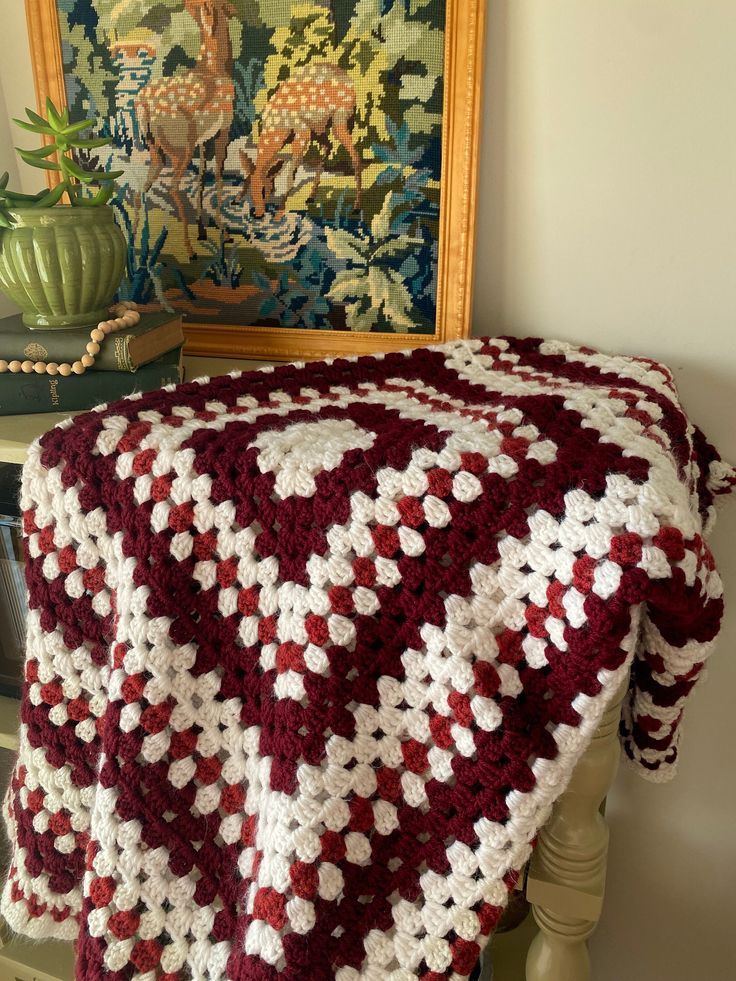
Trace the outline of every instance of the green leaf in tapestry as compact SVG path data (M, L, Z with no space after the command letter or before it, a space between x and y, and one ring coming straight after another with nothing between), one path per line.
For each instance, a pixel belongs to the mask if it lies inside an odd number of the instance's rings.
M328 246L338 259L350 261L363 266L371 244L343 229L334 229L326 226L325 230Z

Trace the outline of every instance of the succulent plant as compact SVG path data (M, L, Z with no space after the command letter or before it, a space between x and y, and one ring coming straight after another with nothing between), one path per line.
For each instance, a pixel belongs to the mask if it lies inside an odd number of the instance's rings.
M74 159L74 151L87 150L109 145L109 138L82 138L81 134L95 124L94 118L70 123L68 109L58 110L50 98L46 100L46 118L27 108L28 121L14 119L15 123L23 130L49 139L43 146L30 150L16 148L20 157L31 166L60 174L59 182L52 188L29 194L11 191L7 187L9 176L7 172L0 176L0 227L13 227L11 211L18 208L48 208L58 203L66 193L71 206L90 207L105 205L112 196L114 182L124 171L87 170ZM93 194L87 192L96 188Z

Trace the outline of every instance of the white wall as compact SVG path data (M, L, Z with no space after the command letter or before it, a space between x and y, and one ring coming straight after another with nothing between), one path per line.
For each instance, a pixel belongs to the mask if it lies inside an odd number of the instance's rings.
M606 349L657 357L674 367L686 407L724 454L736 461L736 271L733 264L736 245L736 4L733 0L489 0L488 76L479 223L475 330L560 337ZM736 971L729 956L734 903L736 772L733 701L736 690L736 621L730 615L707 682L695 695L686 724L680 775L669 787L650 786L622 770L608 809L613 828L612 861L604 920L592 944L597 981L734 981ZM4 0L0 81L9 113L18 116L34 99L20 0ZM727 589L736 600L736 501L724 507L715 548ZM7 139L0 105L0 154Z
M36 100L30 54L26 29L25 4L20 0L0 0L2 15L0 31L0 89L3 101L0 107L3 119L0 123L0 151L3 161L3 170L8 169L16 187L17 183L11 165L20 178L20 190L30 194L38 190L44 185L43 174L19 159L11 148L15 145L32 148L34 138L22 132L9 121L15 118L25 119L25 107L36 109Z
M10 176L9 182L11 187L19 187L17 157L14 153L7 110L4 99L2 86L0 82L0 175L7 171ZM0 319L18 310L4 294L0 293Z
M736 86L736 2L732 0L489 0L490 14L475 317L476 333L534 334L659 358L674 368L687 411L730 460L736 461ZM596 981L735 981L732 939L736 858L736 735L733 706L736 693L736 500L726 500L714 544L731 608L705 685L696 692L686 717L680 775L668 786L650 786L623 769L610 800L612 858L604 920L592 944Z

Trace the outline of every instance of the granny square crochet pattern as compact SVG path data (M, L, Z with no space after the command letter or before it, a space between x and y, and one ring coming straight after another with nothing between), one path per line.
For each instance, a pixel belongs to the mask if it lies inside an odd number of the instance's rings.
M538 340L480 339L402 353L277 368L185 384L97 409L53 429L31 448L22 483L30 615L19 757L3 809L14 849L1 909L13 929L33 937L76 939L79 980L212 981L459 981L471 973L535 840L614 692L633 669L621 730L624 750L644 775L660 781L673 773L683 706L712 648L722 614L721 586L705 537L713 521L713 498L736 480L681 409L669 370L656 363Z

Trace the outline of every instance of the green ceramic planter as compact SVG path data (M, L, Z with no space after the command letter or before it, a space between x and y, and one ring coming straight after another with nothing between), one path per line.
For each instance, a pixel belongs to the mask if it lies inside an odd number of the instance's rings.
M126 240L116 223L110 207L82 208L58 205L50 208L24 208L11 212L14 228L0 230L0 289L23 310L23 323L30 328L68 328L92 325L108 317L108 308L120 284L125 265Z

